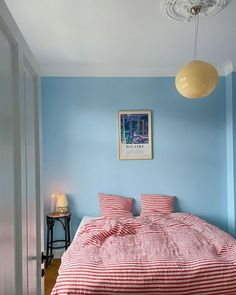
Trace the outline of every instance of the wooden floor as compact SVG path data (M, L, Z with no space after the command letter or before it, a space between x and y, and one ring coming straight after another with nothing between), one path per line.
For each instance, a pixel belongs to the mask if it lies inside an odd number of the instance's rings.
M60 265L61 261L60 259L53 259L52 264L48 266L45 270L45 295L50 295L53 287L56 281L56 279L58 275L58 269Z

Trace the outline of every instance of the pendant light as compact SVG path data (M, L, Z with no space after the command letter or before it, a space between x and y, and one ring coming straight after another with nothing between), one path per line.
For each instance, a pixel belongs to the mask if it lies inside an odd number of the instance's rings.
M204 61L197 60L197 38L199 22L199 14L201 10L201 5L197 5L190 8L190 13L195 16L195 37L194 56L194 60L187 64L182 67L177 74L175 79L175 83L177 91L184 97L192 99L196 99L208 96L215 88L218 82L218 72L214 66Z
M218 74L216 68L212 65L207 62L203 61L197 59L197 40L199 21L199 16L203 17L207 17L218 13L219 12L230 3L230 0L161 0L161 8L163 13L173 20L187 22L189 22L193 19L195 19L195 39L194 56L193 61L183 66L179 71L176 76L175 82L177 91L183 96L191 99L195 99L205 97L209 95L215 88L218 82Z

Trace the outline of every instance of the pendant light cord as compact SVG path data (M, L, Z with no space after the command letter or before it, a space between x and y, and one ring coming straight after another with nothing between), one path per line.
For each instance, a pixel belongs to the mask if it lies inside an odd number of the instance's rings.
M198 35L199 23L199 14L195 15L195 33L194 48L194 58L192 59L197 60L197 39Z

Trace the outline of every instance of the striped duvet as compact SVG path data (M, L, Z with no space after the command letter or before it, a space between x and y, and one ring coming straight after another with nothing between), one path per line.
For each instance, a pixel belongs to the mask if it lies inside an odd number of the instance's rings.
M196 216L186 213L174 213L170 214L160 214L154 217L147 217L116 219L99 218L91 221L82 227L79 233L63 256L58 278L51 295L74 294L94 295L101 294L105 295L112 294L143 294L170 295L211 294L217 295L236 294L236 240L226 233Z

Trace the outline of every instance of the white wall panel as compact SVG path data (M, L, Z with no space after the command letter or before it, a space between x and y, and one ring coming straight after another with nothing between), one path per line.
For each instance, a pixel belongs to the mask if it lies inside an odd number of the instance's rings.
M14 104L15 100L14 96L15 76L13 72L13 63L17 61L14 58L14 49L7 35L0 26L0 225L1 223L0 232L1 258L0 269L0 294L9 295L15 294L15 229L14 225L15 215L15 173L14 169L15 165L14 144L14 138L15 130L14 121L15 123Z
M3 0L0 0L0 251L0 295L39 295L44 293L41 287L41 262L40 258L41 248L41 222L42 210L40 198L40 142L39 93L39 78L37 65L24 39L16 25Z

